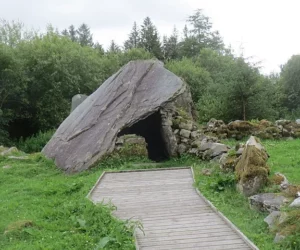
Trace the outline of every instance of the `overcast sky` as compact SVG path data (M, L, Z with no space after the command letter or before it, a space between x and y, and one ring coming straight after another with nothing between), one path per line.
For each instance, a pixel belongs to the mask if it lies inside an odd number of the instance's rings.
M77 27L84 22L90 26L95 39L106 48L113 38L118 44L122 45L132 27L134 20L140 25L145 17L149 16L157 27L161 36L170 34L175 24L181 32L184 25L186 18L198 8L203 9L205 14L211 18L214 29L219 30L226 44L231 45L237 54L243 52L245 57L250 57L255 61L261 61L264 73L279 71L279 66L284 63L294 54L300 54L300 34L299 30L300 20L299 10L300 6L300 0L171 0L97 0L0 0L0 18L8 20L20 20L28 27L44 30L46 25L50 23L61 30L72 24Z

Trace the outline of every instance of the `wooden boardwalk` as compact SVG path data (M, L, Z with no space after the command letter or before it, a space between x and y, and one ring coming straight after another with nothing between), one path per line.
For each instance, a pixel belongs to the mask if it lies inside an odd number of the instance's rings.
M173 169L165 170L133 171L109 173L104 173L91 191L88 196L95 203L102 202L107 203L111 201L118 209L113 213L118 217L125 220L129 219L141 221L144 228L144 233L139 230L136 233L137 249L147 250L182 249L240 249L258 249L229 221L210 204L193 186L194 182L192 168L187 168Z

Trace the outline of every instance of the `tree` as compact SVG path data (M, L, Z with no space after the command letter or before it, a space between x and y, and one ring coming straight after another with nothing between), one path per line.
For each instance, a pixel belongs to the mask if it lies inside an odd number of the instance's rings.
M16 49L16 55L23 60L23 69L24 73L27 77L26 82L26 95L28 99L27 105L25 105L28 116L22 123L25 128L29 123L32 127L32 132L43 131L57 127L69 113L69 108L72 96L79 93L90 95L109 75L105 75L103 71L104 59L96 53L94 49L90 47L82 46L65 37L52 33L50 33L40 38L37 38L29 42L20 44Z
M93 47L97 52L98 54L103 55L105 54L105 51L102 45L97 42L93 45Z
M26 115L23 109L27 102L25 94L26 85L25 81L26 77L21 67L21 61L17 59L14 49L4 44L0 44L0 144L7 142L8 134L8 124L14 119L20 119Z
M93 37L90 31L90 28L84 23L78 28L77 32L78 36L78 41L81 46L93 46Z
M9 22L3 19L0 19L0 43L3 43L9 46L14 47L21 41L24 40L29 40L33 38L36 34L36 31L32 30L29 31L24 29L24 24L20 22L16 21Z
M174 27L172 35L168 38L169 37L164 36L163 41L163 46L162 51L163 49L164 60L168 60L175 59L178 57L178 33L176 27Z
M141 27L141 47L145 49L147 51L153 54L156 58L160 59L164 58L163 57L161 49L161 45L159 40L159 36L156 28L149 17L146 17L144 20L143 24Z
M299 100L300 92L300 55L293 55L288 61L282 68L280 81L282 86L283 93L285 94L284 103L283 103L287 108L290 112L298 112L294 115L300 115L300 98Z
M190 16L187 20L188 24L192 27L189 30L186 24L183 31L184 40L180 44L180 53L181 57L185 56L188 57L192 57L199 54L200 50L206 48L210 48L215 50L220 51L224 50L224 44L220 35L218 31L212 31L212 24L209 18L203 14L202 9L197 9L195 14Z
M138 28L136 22L134 22L132 30L129 36L128 40L125 41L124 46L125 50L136 48L138 48L140 45L140 33Z
M212 80L210 76L209 72L195 64L196 63L192 60L187 58L184 58L180 61L172 60L166 64L166 67L171 71L177 75L184 79L184 80L190 87L193 100L195 103L199 101L202 97L205 92L207 87L212 84Z
M111 40L111 41L108 51L110 53L117 53L121 51L119 46L116 44L114 40Z

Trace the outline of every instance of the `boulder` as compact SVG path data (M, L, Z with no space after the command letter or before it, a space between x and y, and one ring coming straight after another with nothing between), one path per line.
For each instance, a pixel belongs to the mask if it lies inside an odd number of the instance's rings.
M228 152L228 148L225 144L217 143L211 143L210 148L205 152L208 159L211 159L222 155L223 154Z
M251 208L257 210L265 212L279 211L280 209L280 207L289 202L289 199L288 199L284 196L280 194L274 193L263 193L261 194L254 195L250 197L249 196L249 200Z
M193 105L190 92L188 87L181 79L165 68L161 62L154 60L148 60L146 61L133 61L124 66L115 74L108 79L91 95L70 114L60 126L42 151L45 156L54 160L57 166L69 173L82 171L89 168L95 163L114 150L118 134L131 133L137 133L147 139L148 147L155 150L160 150L168 153L168 157L177 155L177 144L176 137L173 133L172 128L166 120L171 120L175 107L180 107L184 109L186 115L193 119ZM153 135L164 138L156 141L153 140ZM156 129L154 134L154 124ZM147 129L142 128L147 125ZM165 144L163 148L161 144ZM152 135L149 130L152 130Z
M250 196L256 194L266 184L268 180L269 168L267 164L268 155L264 148L260 143L258 139L253 136L251 136L248 141L247 141L241 157L236 166L236 171L238 182L237 187L240 192L246 196Z

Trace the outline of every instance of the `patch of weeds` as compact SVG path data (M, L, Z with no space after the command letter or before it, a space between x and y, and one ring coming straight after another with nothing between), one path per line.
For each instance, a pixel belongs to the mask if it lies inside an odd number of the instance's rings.
M24 138L20 138L19 142L17 143L17 147L21 150L27 153L29 153L40 152L47 143L51 138L54 133L53 129L49 131L45 132L39 132L35 135L25 139Z

